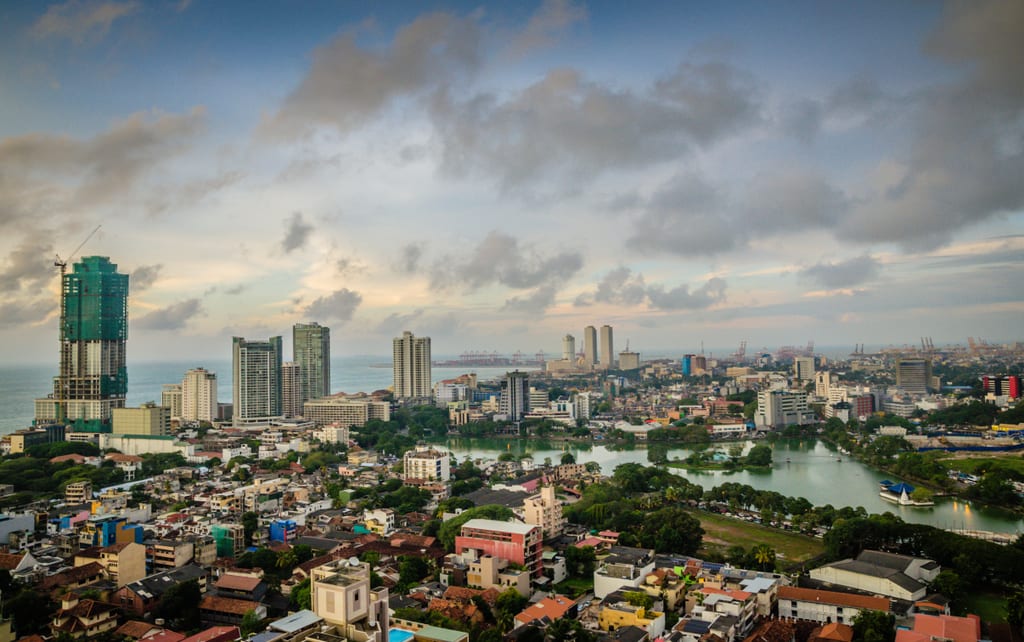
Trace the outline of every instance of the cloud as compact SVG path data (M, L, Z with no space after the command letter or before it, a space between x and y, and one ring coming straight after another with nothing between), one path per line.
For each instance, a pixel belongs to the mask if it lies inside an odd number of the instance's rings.
M380 321L375 329L376 333L387 335L397 335L407 329L424 315L424 311L421 307L409 313L392 313Z
M575 306L587 306L595 302L629 306L634 306L643 302L646 298L646 286L643 275L638 273L634 274L630 268L621 266L608 272L602 279L594 292L580 295L575 302Z
M319 297L303 310L306 317L331 321L349 321L362 301L362 296L358 293L343 287L329 295Z
M302 134L320 125L347 132L368 121L399 98L416 94L475 70L480 62L480 28L475 17L461 17L445 13L433 13L419 18L399 30L387 46L373 50L361 47L354 32L343 33L315 52L310 70L267 125L267 132L281 134Z
M179 330L184 328L191 319L205 314L199 298L192 298L172 304L166 307L152 311L135 320L132 324L138 329L160 331Z
M248 288L243 284L239 284L232 287L226 288L223 290L224 294L233 296L241 294Z
M209 195L219 191L235 183L244 178L244 173L237 171L228 171L209 178L205 178L184 183L180 185L164 185L159 194L155 194L149 204L151 214L159 214L169 211L181 211L199 202Z
M887 162L893 169L887 181L874 187L843 221L841 232L846 238L866 242L895 241L911 249L929 248L947 243L957 230L1024 208L1024 113L1024 83L1020 82L1019 63L1024 57L1024 3L1010 1L949 2L939 25L925 42L925 51L967 71L957 80L932 86L918 95L908 118L913 139L900 156Z
M667 291L662 285L652 285L647 289L651 307L664 310L694 310L707 308L717 303L725 300L726 287L727 285L724 279L715 277L710 279L701 287L691 292L688 285L680 285Z
M530 19L525 28L516 38L513 44L513 49L521 53L530 49L549 46L556 41L558 36L568 28L577 23L585 21L588 17L587 7L574 3L570 0L544 0L538 10Z
M435 262L431 269L431 287L435 289L448 289L461 286L471 291L493 284L498 284L517 289L533 288L540 285L561 284L578 272L583 263L582 255L574 251L565 251L546 256L531 246L520 247L518 240L508 234L492 231L462 261L457 257L447 256Z
M34 294L54 278L55 274L52 263L53 245L45 235L37 234L25 239L22 243L9 254L5 263L0 271L0 292L10 293L15 292L23 288Z
M405 245L401 248L399 257L396 265L396 269L399 273L408 274L412 274L417 271L423 254L423 247L415 243L410 243Z
M556 285L552 284L545 284L524 295L512 297L506 300L502 310L508 312L515 312L523 314L542 314L550 307L554 304L556 294L558 289Z
M283 250L286 254L303 247L307 242L311 233L313 232L315 226L304 222L302 212L295 212L287 221L286 233L281 245Z
M683 174L675 177L660 187L641 207L641 213L634 221L632 233L625 241L628 247L640 250L682 255L697 255L714 254L730 250L745 242L745 229L732 223L726 212L731 210L727 197L715 187L700 177L692 174Z
M129 281L131 290L136 293L149 289L157 280L163 267L162 263L148 266L141 266L137 268L131 273Z
M50 6L46 13L32 26L31 33L34 37L66 39L78 45L98 42L105 38L114 22L136 12L141 6L136 2L116 2L110 1L100 2L71 0L62 4Z
M0 305L0 328L16 327L28 324L33 324L43 321L47 316L56 311L57 307L56 301L52 301L44 299L40 299L33 301L6 301Z
M182 152L202 129L205 121L205 109L198 107L186 114L136 113L113 125L109 130L87 139L78 139L63 135L36 133L20 135L0 140L0 228L10 223L38 222L53 218L52 212L71 212L95 204L108 202L130 191L153 169Z
M563 190L578 186L612 170L646 167L663 161L685 157L698 147L706 147L760 120L759 93L751 76L725 63L685 64L641 92L610 87L587 79L574 69L553 69L543 79L507 97L483 92L462 100L443 89L435 93L429 108L442 150L442 170L453 177L481 173L494 179L504 189L510 192L531 183L546 182Z
M879 272L880 266L879 262L872 256L867 254L842 261L832 262L821 262L800 271L800 276L814 281L827 289L835 290L859 285L876 277Z

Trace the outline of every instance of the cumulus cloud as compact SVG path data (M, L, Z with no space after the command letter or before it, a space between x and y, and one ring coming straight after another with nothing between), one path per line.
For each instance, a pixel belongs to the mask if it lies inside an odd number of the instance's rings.
M998 0L983 2L949 2L940 25L925 43L925 51L968 70L959 80L936 85L921 93L911 112L912 140L907 150L889 163L897 169L884 184L878 185L845 217L841 231L848 238L866 242L895 241L912 248L931 247L948 242L955 230L1024 208L1024 124L1024 84L1020 80L1019 63L1024 57L1024 3Z
M570 0L544 0L536 13L531 17L524 30L516 38L512 48L520 52L535 48L548 46L554 43L559 35L574 24L585 21L588 17L588 12L585 6L574 3Z
M202 129L205 121L205 109L198 107L186 114L135 114L115 124L108 130L88 139L78 139L65 135L30 133L0 140L0 227L29 220L39 222L52 217L51 212L67 211L112 200L130 191L157 166L181 153Z
M358 293L342 287L329 295L319 297L304 309L305 317L332 321L349 321L362 301L362 296Z
M395 268L399 273L408 274L414 273L418 270L421 259L423 255L423 247L415 243L410 243L402 246Z
M558 289L556 285L552 284L545 284L523 295L512 297L506 300L505 304L502 309L503 311L514 312L525 314L542 314L550 307L554 304L555 299Z
M38 38L55 38L69 40L75 44L94 43L105 38L114 22L136 12L140 7L139 2L120 2L108 1L102 2L71 0L65 3L50 6L34 25L31 30L32 35Z
M137 293L148 289L156 282L163 267L162 263L153 265L141 266L135 269L130 275L129 283L132 291Z
M875 277L879 273L880 265L876 258L866 254L841 261L831 262L819 262L800 271L800 276L815 281L823 287L831 290L852 287L863 283Z
M587 79L574 69L557 69L549 72L543 79L507 97L483 92L462 100L445 90L436 92L431 103L431 113L442 150L442 169L454 177L483 172L508 191L541 180L560 185L581 183L609 170L642 167L685 156L698 146L707 146L759 120L758 88L750 75L724 63L711 62L700 64L685 63L644 91L621 90Z
M179 330L184 328L191 319L205 314L199 298L192 298L172 304L166 307L152 311L135 320L133 324L138 329L157 331Z
M270 133L290 134L304 133L316 126L329 126L345 133L362 124L401 97L413 95L474 70L479 64L481 31L475 16L461 17L445 13L435 13L420 17L399 30L387 46L373 50L361 47L354 32L344 33L316 51L309 71L266 127Z
M517 289L533 288L541 285L562 284L579 271L583 263L582 255L574 251L565 251L545 256L533 246L520 246L519 241L510 235L494 231L488 234L462 261L459 257L447 256L435 262L431 269L431 287L435 289L448 289L461 286L471 291L494 283Z
M286 232L281 244L283 250L286 254L298 249L304 247L314 229L313 225L305 222L301 212L294 212L290 218L286 220Z
M388 335L396 335L402 332L423 317L424 311L421 307L409 313L391 313L379 322L375 329L377 333Z
M51 258L53 254L53 244L42 234L31 236L22 241L8 256L0 272L0 292L15 292L23 288L33 293L44 287L47 282L54 278L54 272Z
M597 302L618 305L633 306L642 303L646 298L646 285L642 274L634 273L627 267L621 266L608 272L598 284L594 292L580 295L575 302L575 306L586 306Z
M6 301L0 305L0 328L14 327L37 323L43 320L57 309L56 301L39 299L32 301Z
M651 307L664 310L694 310L707 308L725 299L726 289L726 283L725 279L715 277L708 280L705 284L693 291L685 284L668 289L661 285L651 285L647 292Z

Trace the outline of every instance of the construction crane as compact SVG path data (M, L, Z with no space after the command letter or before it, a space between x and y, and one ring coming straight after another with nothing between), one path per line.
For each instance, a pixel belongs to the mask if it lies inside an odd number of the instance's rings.
M58 393L56 418L58 423L64 423L66 419L65 389L68 385L70 375L71 363L70 356L64 344L63 335L66 325L66 299L64 293L64 279L68 263L73 262L74 258L85 244L94 236L102 225L97 225L73 251L68 255L66 260L61 259L60 255L55 255L54 266L59 268L60 278L59 286L60 308L60 316L58 337L61 345L60 366L60 382L57 388ZM82 355L79 355L78 363L82 363Z

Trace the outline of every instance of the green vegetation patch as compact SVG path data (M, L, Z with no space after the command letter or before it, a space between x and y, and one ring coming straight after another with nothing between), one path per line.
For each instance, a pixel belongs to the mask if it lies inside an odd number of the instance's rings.
M782 562L802 562L817 556L824 552L824 545L821 541L809 536L788 532L711 513L695 512L694 516L698 518L704 531L704 550L717 550L723 553L733 546L739 545L747 548L759 544L766 544L777 552Z

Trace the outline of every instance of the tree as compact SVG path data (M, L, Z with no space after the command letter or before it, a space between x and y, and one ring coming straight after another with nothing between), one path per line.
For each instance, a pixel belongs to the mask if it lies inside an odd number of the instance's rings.
M301 582L293 587L289 594L289 606L296 611L306 609L311 609L311 582L308 577Z
M497 505L485 505L466 510L456 517L444 522L438 531L438 539L445 548L450 551L454 550L455 537L459 534L463 525L468 521L475 518L492 519L502 521L510 520L515 515L509 508Z
M761 571L767 571L774 570L776 558L776 553L771 547L766 544L760 544L755 546L752 552L752 556Z
M262 621L257 614L255 610L249 609L243 616L240 627L240 631L243 638L246 638L262 629Z
M545 631L547 639L553 642L594 642L596 639L596 635L584 628L582 624L577 620L568 618L559 618L550 624Z
M15 630L19 637L24 637L34 633L49 632L48 626L55 610L55 606L46 594L42 594L30 589L22 589L10 599L5 598L3 605L3 616L12 617Z
M506 631L510 629L516 615L522 611L528 604L528 598L521 595L513 588L508 588L495 599L495 614L499 627Z
M410 556L403 556L399 563L399 583L401 587L406 588L413 586L419 583L430 571L428 563L422 558Z
M1007 622L1019 632L1024 631L1024 588L1017 588L1009 597L1007 601Z
M930 590L941 594L949 598L954 601L958 599L962 590L962 582L960 577L955 571L948 569L943 569L929 585Z
M568 465L575 464L576 460L574 456L571 452L566 452L562 454L560 461L562 465Z
M895 617L891 614L867 609L859 612L853 621L854 635L853 642L893 642L895 638Z
M625 601L631 605L641 607L647 610L653 607L653 597L643 591L625 591L623 594Z
M181 631L196 629L201 625L199 607L202 596L198 582L194 579L169 587L164 593L154 613L154 617L165 619L169 628Z
M259 528L259 515L252 511L243 513L241 520L243 527L246 546L251 546L253 535Z
M592 546L579 547L575 546L568 546L565 551L566 564L568 573L571 577L588 578L592 577L596 561L596 553Z
M648 548L653 548L656 552L686 555L694 555L700 547L704 533L699 521L687 512L677 507L666 507L651 513L643 521L639 537L641 545Z
M768 446L761 444L754 446L746 456L746 464L752 466L772 466L772 449Z

